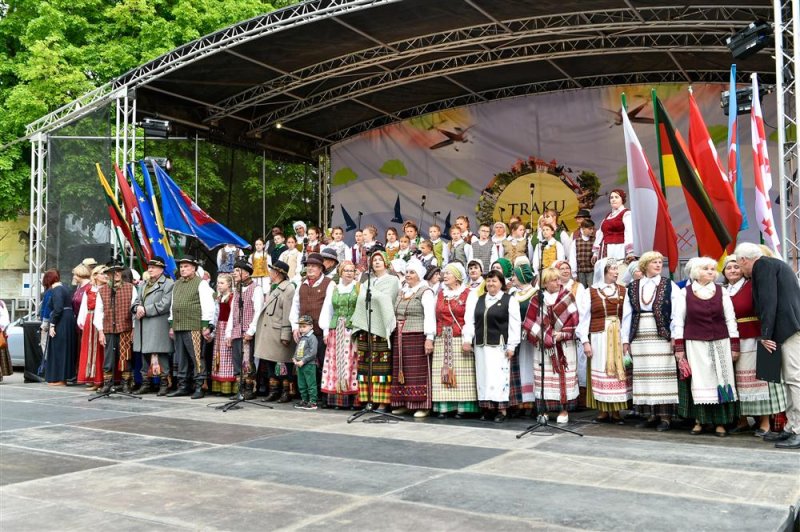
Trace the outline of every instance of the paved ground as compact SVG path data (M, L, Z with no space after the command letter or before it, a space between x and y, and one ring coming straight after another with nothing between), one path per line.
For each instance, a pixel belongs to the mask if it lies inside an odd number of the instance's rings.
M661 434L628 427L586 424L592 413L579 415L570 426L586 436L534 434L519 440L514 437L527 423L518 419L500 426L480 421L408 421L397 424L345 423L348 412L334 411L302 412L283 406L271 411L254 406L224 413L206 406L214 400L165 399L149 395L143 401L116 397L87 402L89 393L78 388L52 388L39 384L22 384L18 374L0 384L0 529L4 531L109 529L124 530L526 530L535 529L650 530L776 530L800 496L800 452L778 450L753 437L690 436L683 430Z

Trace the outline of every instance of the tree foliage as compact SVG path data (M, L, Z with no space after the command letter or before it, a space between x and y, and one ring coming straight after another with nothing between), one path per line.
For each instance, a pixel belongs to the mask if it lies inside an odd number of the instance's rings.
M266 2L262 0L7 0L9 10L0 20L0 146L25 135L25 125L135 67L161 55L178 46L235 23L296 2L289 0ZM261 157L200 141L198 164L199 204L213 216L250 240L261 231ZM61 212L81 214L84 227L91 227L104 212L96 206L101 198L93 163L100 161L110 176L114 141L52 140L51 145L51 216ZM312 168L270 161L266 165L267 224L288 224L291 218L309 218L316 213ZM0 151L0 219L12 219L29 208L30 151L27 143L19 143ZM194 141L166 141L160 146L149 142L137 146L137 156L149 155L168 156L173 163L172 177L193 196L195 168ZM58 132L59 134L110 135L113 109L105 108Z

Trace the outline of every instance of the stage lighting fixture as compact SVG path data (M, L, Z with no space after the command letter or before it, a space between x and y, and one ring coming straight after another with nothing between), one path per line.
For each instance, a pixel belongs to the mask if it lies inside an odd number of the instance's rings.
M751 113L752 103L752 87L741 88L736 90L736 100L737 108L736 112L737 116ZM722 91L721 96L720 105L725 116L729 116L729 99L730 91ZM764 95L771 93L774 88L772 85L761 85L759 88L759 101L763 98Z
M171 162L168 158L164 157L145 157L144 160L149 170L153 173L155 172L155 167L154 163L158 165L162 169L168 172L172 170Z
M756 53L773 42L773 31L772 24L762 21L750 23L747 28L739 31L726 39L727 45L735 59L744 59Z
M144 129L145 136L157 138L168 138L169 136L171 126L170 121L150 118L144 118L139 125Z

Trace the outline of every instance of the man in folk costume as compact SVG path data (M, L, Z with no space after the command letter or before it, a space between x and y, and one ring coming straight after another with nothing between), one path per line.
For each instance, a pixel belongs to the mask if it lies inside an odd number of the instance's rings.
M594 271L592 257L592 250L595 238L595 225L589 216L589 211L585 209L581 209L575 219L580 220L578 229L573 233L571 250L568 254L570 264L573 274L581 284L587 287L591 286L594 281Z
M173 350L173 343L169 336L169 315L174 281L164 275L165 261L161 256L155 256L147 263L148 281L139 285L131 311L134 315L133 351L141 353L142 359L141 377L143 382L135 394L139 395L150 393L151 361L158 363L152 365L152 375L160 378L158 395L162 396L166 395L168 387L167 377L170 371L170 354Z
M235 266L233 274L236 285L231 302L231 315L226 325L225 340L232 350L234 373L237 378L244 374L244 387L242 391L244 399L249 400L255 397L253 386L256 374L253 338L255 334L258 317L263 306L264 296L261 286L254 282L251 276L253 272L252 266L245 261L238 261Z
M130 310L136 296L134 286L130 283L123 281L122 272L126 267L120 263L109 264L108 272L112 274L112 280L99 288L95 310L95 326L98 331L100 342L104 347L104 385L97 393L106 393L111 391L115 367L119 367L122 374L122 392L131 393L132 378L131 373L132 339L132 316Z
M170 325L170 336L174 338L175 358L178 369L178 389L168 394L168 397L186 396L190 395L191 380L196 385L192 399L198 399L204 396L202 385L208 375L202 351L203 338L211 335L209 324L214 315L215 307L213 290L208 283L197 275L198 262L194 257L187 255L178 261L180 277L173 285L171 310L169 319Z
M339 263L337 250L331 247L326 247L319 253L323 258L323 275L331 279L335 284L339 281L337 269Z
M329 311L335 285L330 279L322 274L324 266L322 254L317 253L310 253L306 262L306 277L294 294L290 316L294 342L299 341L300 335L298 321L300 316L307 315L311 316L313 320L313 332L318 341L318 351L317 355L318 365L320 371L324 364L325 343L323 339L323 332L319 323L330 323L331 318Z

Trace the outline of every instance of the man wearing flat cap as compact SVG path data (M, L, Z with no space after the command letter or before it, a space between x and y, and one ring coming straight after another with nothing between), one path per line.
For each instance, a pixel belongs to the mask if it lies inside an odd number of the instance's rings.
M171 309L169 318L170 334L174 340L174 354L178 370L178 389L168 394L168 397L186 396L191 394L192 380L194 384L193 400L204 397L202 385L208 375L202 351L202 339L210 334L209 322L213 317L215 307L213 291L207 282L197 275L198 261L189 254L177 261L179 268L179 278L173 285Z
M161 256L154 256L147 264L148 280L138 286L136 296L131 311L134 317L134 329L133 338L134 352L141 353L142 359L141 375L142 379L141 386L135 393L139 395L150 393L150 373L152 360L152 375L160 378L158 396L167 395L168 385L167 378L170 371L170 355L173 350L173 343L169 336L169 317L174 281L164 275L165 261Z
M236 285L231 302L231 314L226 326L225 340L232 349L234 372L237 379L244 373L244 387L241 391L245 400L249 400L255 398L254 387L256 371L253 352L254 345L253 340L256 330L257 320L263 306L264 295L260 285L254 282L252 278L253 268L246 260L240 260L234 264L233 277Z
M306 277L302 282L294 295L290 317L294 341L299 341L300 335L298 321L301 315L310 315L313 320L313 332L318 341L317 361L319 370L323 367L325 346L323 335L320 323L329 324L331 319L330 313L331 303L335 285L330 278L323 276L324 258L320 253L310 253L306 261ZM322 381L318 378L318 383Z
M110 275L110 282L99 287L95 311L95 318L94 322L97 329L100 342L104 347L104 385L97 393L106 393L110 391L113 383L115 367L120 368L122 379L122 392L131 393L132 380L131 375L132 337L132 316L130 310L136 296L134 286L130 283L123 281L123 270L127 268L123 264L114 262L108 265L107 271Z
M338 253L337 250L331 247L326 247L321 250L320 254L323 259L323 275L331 279L334 283L338 283L338 278L337 267L339 263Z
M267 364L267 371L269 379L269 393L265 400L269 402L277 400L282 403L290 402L290 391L293 349L292 325L290 321L290 313L295 293L295 285L288 279L289 266L284 262L279 260L272 263L269 267L271 287L264 306L258 316L254 346L255 357Z

